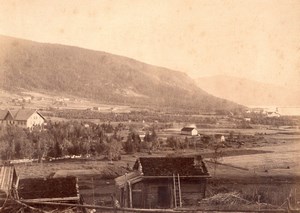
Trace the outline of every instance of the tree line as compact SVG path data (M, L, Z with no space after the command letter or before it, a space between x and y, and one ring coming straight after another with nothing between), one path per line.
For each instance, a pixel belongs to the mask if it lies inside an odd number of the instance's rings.
M117 113L113 112L109 113L105 113L91 110L63 109L59 110L53 109L52 110L43 112L43 116L54 117L59 117L69 119L98 119L103 121L120 122L129 122L127 121L139 122L143 121L148 122L157 122L161 123L170 122L184 122L195 123L216 124L217 122L217 118L213 117L192 116L188 114L183 112L175 114L170 114L162 112L148 111L132 111L128 113Z
M145 147L150 150L154 147L157 138L154 128L151 132L147 132L144 141L142 141L138 133L133 129L129 129L123 124L119 124L114 126L109 123L98 124L90 123L84 123L76 121L70 121L66 122L48 122L46 126L42 128L38 125L30 131L16 126L0 126L0 151L1 159L5 160L20 159L36 159L40 160L46 158L56 158L64 156L80 155L83 156L97 156L102 155L111 160L117 160L121 158L121 152L132 153L141 151Z

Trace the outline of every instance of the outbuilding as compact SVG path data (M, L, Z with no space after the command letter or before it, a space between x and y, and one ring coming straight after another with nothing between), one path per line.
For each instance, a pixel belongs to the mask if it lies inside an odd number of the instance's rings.
M198 135L198 130L194 127L185 127L181 129L181 135L188 135L193 136Z
M120 202L121 207L154 209L186 207L196 206L200 200L205 197L206 186L207 180L210 176L207 170L206 166L202 160L201 156L196 157L141 157L137 159L133 167L133 171L115 179L116 185L116 197Z

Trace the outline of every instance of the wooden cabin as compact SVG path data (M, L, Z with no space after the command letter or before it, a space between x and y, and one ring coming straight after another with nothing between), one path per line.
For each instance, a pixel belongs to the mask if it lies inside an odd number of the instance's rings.
M205 193L207 180L210 176L204 163L200 155L196 158L192 157L141 157L134 163L133 171L115 179L116 185L116 197L119 201L121 207L140 208L145 208L149 209L156 208L175 208L196 206L200 200L205 197Z

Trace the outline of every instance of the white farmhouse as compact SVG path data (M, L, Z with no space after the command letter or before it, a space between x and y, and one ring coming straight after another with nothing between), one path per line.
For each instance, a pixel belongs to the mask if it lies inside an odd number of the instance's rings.
M18 110L1 110L1 115L0 119L1 119L0 123L8 125L15 125L24 128L32 128L33 126L42 125L44 124L45 120L45 119L37 110L31 109L20 109Z
M270 117L275 117L279 118L280 116L280 114L276 112L268 112L267 115L267 117L272 118Z
M194 127L185 127L181 129L181 135L188 135L193 136L198 135L198 130Z

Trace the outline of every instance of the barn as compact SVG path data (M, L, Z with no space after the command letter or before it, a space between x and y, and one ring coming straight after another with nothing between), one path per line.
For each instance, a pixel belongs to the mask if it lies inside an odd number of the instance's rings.
M183 127L181 130L181 135L188 135L193 136L198 135L198 130L194 127Z
M121 207L154 209L187 207L196 206L198 202L205 197L206 186L207 180L210 176L204 163L200 155L196 158L192 157L141 157L137 159L133 167L133 171L115 179L116 185L116 197L119 201Z

